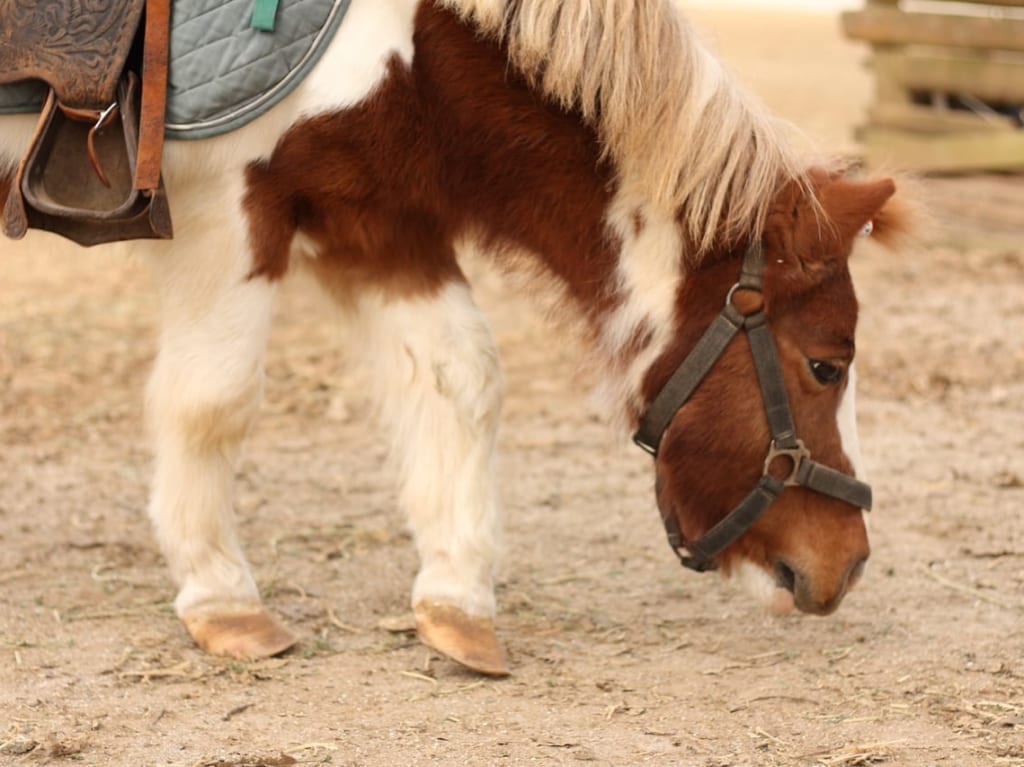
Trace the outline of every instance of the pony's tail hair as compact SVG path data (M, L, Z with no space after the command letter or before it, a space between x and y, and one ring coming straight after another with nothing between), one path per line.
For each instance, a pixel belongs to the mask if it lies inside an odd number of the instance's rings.
M506 46L510 62L535 86L566 109L576 109L596 129L605 154L616 164L624 190L671 214L680 214L689 239L704 253L722 237L731 241L761 230L773 195L786 180L804 178L804 169L789 145L786 125L771 117L740 89L703 45L672 0L564 0L443 0L444 4Z

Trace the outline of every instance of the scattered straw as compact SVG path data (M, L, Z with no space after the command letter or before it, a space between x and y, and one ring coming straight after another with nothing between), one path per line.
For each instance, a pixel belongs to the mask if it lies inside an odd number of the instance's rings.
M941 585L958 592L966 594L991 604L1010 609L1014 609L1018 606L986 593L978 588L965 585L945 577L935 572L926 566L921 566L920 568L924 574Z
M412 671L406 671L404 670L399 672L400 675L430 683L434 685L438 685L438 680L427 675Z
M363 633L360 628L346 624L341 621L332 607L327 607L326 612L328 622L335 627L345 632L353 634L358 634Z
M815 759L818 764L827 767L858 767L864 765L870 765L891 760L894 755L893 747L904 745L906 741L898 740L896 741L868 743L848 746L838 751L828 750L822 750L802 755L800 759Z

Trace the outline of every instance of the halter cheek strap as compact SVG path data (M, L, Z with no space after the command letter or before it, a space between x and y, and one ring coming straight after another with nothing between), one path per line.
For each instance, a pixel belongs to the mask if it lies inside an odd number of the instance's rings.
M740 330L747 333L771 435L771 441L760 479L747 496L720 521L695 542L685 542L674 515L670 512L663 519L670 544L684 566L699 572L715 569L714 557L741 536L767 509L787 486L799 485L869 511L873 502L870 487L857 479L813 461L803 442L797 438L776 349L762 304L746 316L733 304L733 295L740 290L763 292L763 253L759 243L753 243L745 255L740 278L728 293L725 306L711 323L694 348L679 366L642 416L633 441L656 458L663 435L676 413L689 399ZM769 471L778 459L788 460L791 468L786 477L778 478Z

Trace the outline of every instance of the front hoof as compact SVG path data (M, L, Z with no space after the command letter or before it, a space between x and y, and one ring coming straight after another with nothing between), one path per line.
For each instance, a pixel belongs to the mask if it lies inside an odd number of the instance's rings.
M297 637L259 605L210 607L185 613L182 617L183 623L196 644L207 653L249 660L271 657L287 650L297 642Z
M425 600L415 604L414 611L418 636L424 644L473 670L486 675L500 677L509 675L510 671L495 633L493 620L485 617L472 616L450 604Z

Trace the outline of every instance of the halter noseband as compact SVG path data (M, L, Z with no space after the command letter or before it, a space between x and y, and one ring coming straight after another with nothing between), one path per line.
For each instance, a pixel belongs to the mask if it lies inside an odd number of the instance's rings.
M726 304L641 417L639 427L633 438L636 444L655 458L664 433L677 411L686 403L738 332L743 329L747 334L771 434L771 440L761 477L750 493L719 522L695 542L685 542L674 514L662 515L669 543L683 566L701 573L715 568L714 557L743 534L778 497L786 486L800 485L868 511L872 503L871 487L859 480L813 461L803 442L797 438L780 367L777 350L767 323L763 302L750 314L743 314L733 302L734 293L741 290L763 293L763 253L760 243L754 242L746 251L739 280L728 292ZM779 479L770 473L771 464L779 457L788 459L792 466L788 476Z

